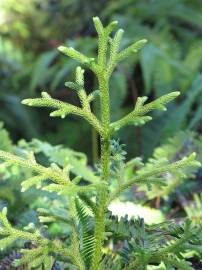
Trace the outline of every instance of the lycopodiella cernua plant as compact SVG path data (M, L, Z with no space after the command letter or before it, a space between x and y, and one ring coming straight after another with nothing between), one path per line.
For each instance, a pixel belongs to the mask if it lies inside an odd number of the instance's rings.
M42 224L62 222L68 224L70 231L65 239L51 239L48 235L41 232L40 228L29 226L25 229L19 229L12 226L7 217L7 211L5 207L0 213L0 249L5 249L17 240L33 242L33 248L21 248L19 259L14 260L16 265L29 265L27 269L55 269L57 261L63 262L65 269L93 270L104 269L143 269L182 269L186 270L193 269L185 254L190 250L196 254L200 254L202 241L201 228L193 225L188 221L178 224L174 222L168 222L152 225L145 224L143 219L129 220L125 216L119 220L108 209L111 202L119 198L119 196L134 185L138 186L145 185L149 188L153 185L161 187L164 183L163 175L175 173L183 174L185 169L200 166L199 162L195 158L195 153L172 163L165 159L155 161L153 165L146 166L137 158L126 163L124 146L114 139L117 131L128 125L142 125L151 120L150 112L154 110L166 110L165 105L177 97L180 92L172 92L151 102L147 102L147 97L138 97L133 110L122 118L114 122L110 122L110 104L109 85L110 79L118 63L131 57L141 49L147 41L143 39L136 42L124 49L120 49L120 44L124 32L121 28L112 35L117 26L116 20L104 27L99 18L95 16L93 20L98 36L98 58L90 58L72 48L62 46L58 48L63 54L74 59L82 65L76 68L74 82L66 82L65 85L76 92L80 100L80 107L53 98L46 92L42 92L42 98L26 99L21 102L25 105L39 107L47 107L53 110L49 116L64 118L70 114L76 115L84 119L96 130L100 137L100 143L101 155L98 170L83 179L79 172L72 174L71 167L67 164L63 167L54 162L48 167L39 164L31 151L28 156L0 151L0 157L4 165L9 167L13 164L28 169L33 172L33 176L22 182L22 192L34 187L49 192L53 192L62 197L68 198L68 205L63 205L67 211L67 216L55 215L53 209L39 209L39 219ZM97 79L99 89L87 94L85 88L83 68L91 69ZM91 108L91 103L95 98L99 98L100 104L100 117L96 116ZM129 166L135 166L140 169L133 170L133 175L129 177L125 174ZM119 243L118 247L115 243Z

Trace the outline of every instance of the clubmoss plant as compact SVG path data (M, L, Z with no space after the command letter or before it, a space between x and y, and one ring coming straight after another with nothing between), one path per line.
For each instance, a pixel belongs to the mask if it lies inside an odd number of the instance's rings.
M180 93L175 91L146 104L147 97L138 97L134 109L120 120L114 122L110 122L110 109L109 82L116 65L136 53L144 46L147 40L143 39L120 51L121 40L124 31L120 29L111 37L112 33L117 26L117 20L104 27L97 16L93 20L98 36L98 59L90 58L72 48L61 46L58 49L67 56L75 59L94 73L98 81L99 89L88 95L85 89L84 78L84 70L80 66L76 68L75 77L75 82L68 82L64 85L76 91L81 103L80 107L54 99L46 92L42 92L42 98L26 99L21 102L27 106L47 107L53 110L50 114L51 117L59 117L64 118L71 113L86 120L96 130L100 137L101 146L100 169L100 177L91 178L87 181L78 176L71 179L69 167L62 168L53 163L50 167L45 167L37 163L32 153L26 157L17 156L0 150L0 158L4 161L6 166L13 164L28 168L35 173L33 177L22 182L22 192L34 186L44 190L57 193L61 196L67 196L69 200L68 208L69 214L67 221L71 226L70 242L60 241L59 239L53 240L43 236L39 230L26 231L13 228L7 218L7 211L5 207L0 214L0 247L5 248L18 239L34 242L36 246L32 249L21 249L22 258L15 261L17 265L28 263L35 267L44 264L47 270L52 267L49 261L50 256L69 262L69 269L91 270L106 269L146 269L150 265L159 265L163 263L167 266L182 269L193 269L180 254L194 248L199 251L198 245L201 243L199 237L200 228L193 227L188 221L180 227L172 223L149 229L142 220L132 221L119 221L111 216L108 210L108 205L125 191L134 185L161 185L163 174L167 172L183 171L183 168L201 166L195 159L194 153L189 156L170 164L165 160L154 167L145 167L140 173L136 172L132 178L125 179L124 174L127 164L124 157L125 153L119 143L113 140L114 134L121 128L127 125L142 125L153 119L148 114L154 110L166 110L165 105L177 97ZM126 253L113 251L103 254L103 247L112 234L118 234L125 237L128 242L127 247L122 246ZM91 109L91 103L97 95L100 99L101 117L97 118ZM53 220L58 221L42 211L40 218L41 223ZM111 184L114 178L118 181L115 189ZM91 212L90 217L86 212L84 206L89 208ZM117 231L113 230L116 224ZM121 230L119 224L123 225Z

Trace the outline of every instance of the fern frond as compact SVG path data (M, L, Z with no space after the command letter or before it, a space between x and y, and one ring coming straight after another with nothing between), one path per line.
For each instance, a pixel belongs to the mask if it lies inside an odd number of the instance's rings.
M93 200L86 195L87 194L81 193L83 194L79 194L79 197L86 205L91 211L95 216L96 213L96 204L92 201Z
M88 216L90 215L86 213L86 209L82 206L78 199L76 201L76 207L78 218L79 219L81 228L80 229L80 247L82 256L87 268L87 270L90 266L93 252L94 252L95 246L95 239L92 232L93 232L92 221L92 217Z
M137 269L143 265L147 266L152 265L160 264L162 262L166 265L171 265L177 267L180 269L192 269L190 264L186 261L182 259L181 254L188 250L199 249L202 242L201 227L192 227L190 221L186 221L184 224L180 225L172 224L168 222L151 226L144 225L143 219L138 221L136 221L133 227L134 230L133 235L130 236L127 241L123 246L119 253L126 264L125 270L130 270ZM193 245L188 246L191 242Z
M113 240L119 241L120 240L125 240L131 237L134 233L135 225L135 221L132 219L129 220L127 216L119 218L118 216L112 215L111 211L107 213L106 224L106 231L108 235L109 231L113 236Z

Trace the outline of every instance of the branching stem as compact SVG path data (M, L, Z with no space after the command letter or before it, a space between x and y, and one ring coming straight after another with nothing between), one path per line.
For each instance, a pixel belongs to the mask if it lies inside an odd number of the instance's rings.
M102 181L108 184L109 178L110 146L110 136L109 132L110 118L110 113L109 90L109 79L106 72L106 59L107 37L104 33L99 35L99 39L100 39L98 51L99 51L98 63L100 68L97 74L100 92L101 110L102 123L103 133L101 137L101 153L102 175ZM107 192L106 186L105 184L99 192L98 199L97 198L98 207L95 218L96 218L95 225L95 249L92 261L91 270L98 270L101 257L103 238L104 240L105 224L105 212L106 208Z

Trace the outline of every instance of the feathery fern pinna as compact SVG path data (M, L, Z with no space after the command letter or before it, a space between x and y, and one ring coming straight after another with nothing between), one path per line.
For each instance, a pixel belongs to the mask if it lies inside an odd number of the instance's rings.
M142 125L153 119L149 114L152 110L166 110L165 105L177 97L180 92L172 92L151 102L146 102L148 97L138 97L134 109L120 120L114 122L110 122L110 106L109 81L117 64L136 53L148 42L144 38L124 49L119 49L124 30L120 29L111 37L112 33L117 26L116 20L104 27L99 19L95 16L94 23L98 36L98 59L90 58L72 48L62 46L58 48L61 52L79 62L94 73L98 81L99 90L87 94L84 82L84 70L80 66L76 68L75 77L75 82L67 82L66 86L73 89L77 93L81 103L80 107L54 99L46 92L42 92L41 98L23 100L22 103L29 106L46 107L53 109L49 116L65 118L68 114L73 114L85 119L96 130L100 137L101 151L99 174L84 180L79 176L72 178L69 166L62 168L53 163L50 167L45 167L37 163L33 152L26 157L0 151L0 157L6 166L13 164L28 168L34 172L34 176L22 182L22 192L34 186L40 189L50 192L56 192L59 196L68 196L68 216L62 220L70 225L71 232L66 242L59 239L50 239L42 234L40 230L31 228L25 230L21 230L12 226L7 217L7 211L5 207L0 213L0 246L2 250L17 240L30 241L34 244L34 248L30 249L23 248L20 253L21 257L14 261L16 266L28 264L28 269L44 266L43 269L51 269L55 259L67 264L69 269L89 270L108 269L148 269L153 266L157 269L176 269L174 268L188 270L193 268L186 260L185 254L189 250L193 250L197 253L201 253L202 236L200 227L195 227L188 221L180 225L170 222L151 226L145 225L143 219L130 221L126 218L119 220L110 214L108 207L111 202L116 199L125 191L134 185L163 185L163 174L180 171L188 167L200 166L199 162L195 160L195 153L180 160L170 163L166 159L153 166L148 166L135 173L134 177L127 179L124 173L126 168L125 157L125 152L119 142L113 140L114 134L120 129L127 125ZM60 216L53 216L53 212L41 209L40 214L40 222L59 222ZM101 112L100 120L91 110L91 102L99 95ZM109 249L104 248L107 242L112 240L113 246ZM119 245L115 244L116 240Z

